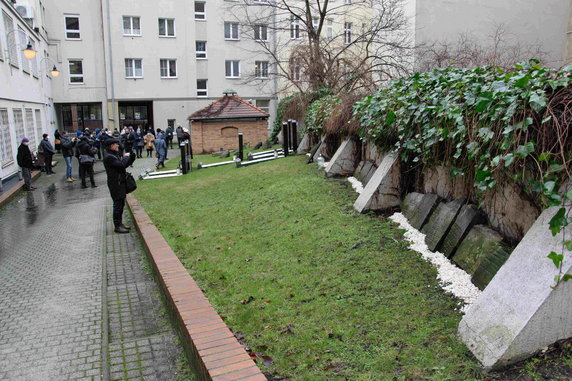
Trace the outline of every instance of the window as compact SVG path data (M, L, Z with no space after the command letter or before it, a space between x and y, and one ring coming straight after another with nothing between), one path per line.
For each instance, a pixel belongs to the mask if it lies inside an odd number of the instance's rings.
M42 139L43 132L42 127L41 112L39 109L35 109L34 112L35 115L36 131L38 139Z
M16 68L19 68L18 53L16 38L16 33L9 33L7 37L7 42L8 56L10 59L10 64ZM14 28L13 20L8 14L3 11L3 18L5 31L13 30Z
M65 32L67 40L77 40L81 39L80 30L79 15L65 15Z
M254 30L254 34L255 40L260 41L267 41L268 39L268 29L267 25L259 24L261 25L255 25Z
M11 137L9 125L8 113L8 109L0 109L0 162L3 166L14 160L13 159L13 155Z
M33 110L30 108L26 108L25 111L25 132L30 141L29 145L31 146L29 147L36 147L36 144L37 145L35 136L36 136L34 121L33 116ZM42 139L42 135L40 135L39 139Z
M300 81L301 79L301 67L300 60L298 59L293 59L290 64L290 77L292 81Z
M16 141L21 141L22 138L26 136L25 134L23 118L22 110L20 109L13 109L13 113L14 121L16 136Z
M352 0L345 0L345 4L348 5L352 4Z
M126 78L142 78L143 76L142 63L142 59L125 59L125 74Z
M21 27L18 27L18 32L20 48L20 53L23 72L29 74L30 72L30 63L26 58L24 53L24 49L26 49L29 40L27 35Z
M126 36L141 36L140 17L136 16L123 16L123 34Z
M269 113L269 110L270 100L256 100L256 107L267 113Z
M329 39L333 39L333 20L329 19L328 19L326 23L326 37Z
M346 22L344 25L344 43L346 44L350 44L352 41L352 23Z
M30 62L31 64L32 74L37 78L39 77L38 62L39 57L37 54ZM37 50L36 43L35 41L31 40L30 41L31 45L34 50Z
M207 58L206 41L196 41L196 58L199 59L205 59Z
M206 3L204 2L195 1L195 20L205 20L206 18Z
M159 25L159 36L162 37L175 37L175 20L173 19L160 18L158 19Z
M70 84L71 83L75 83L82 84L84 81L82 60L69 60Z
M177 73L176 60L174 59L161 59L160 62L160 72L161 78L175 78L177 77Z
M239 38L239 23L225 22L224 25L224 38L228 40L238 40Z
M312 25L313 29L317 32L317 31L319 27L319 18L317 17L313 17L312 20Z
M206 97L208 94L207 83L207 79L197 79L197 97Z
M293 39L299 39L300 37L300 20L292 16L290 20L290 38Z
M269 62L267 61L255 61L255 77L258 78L268 78L269 70Z
M236 60L229 60L225 61L225 74L226 78L239 78L240 76L240 61Z

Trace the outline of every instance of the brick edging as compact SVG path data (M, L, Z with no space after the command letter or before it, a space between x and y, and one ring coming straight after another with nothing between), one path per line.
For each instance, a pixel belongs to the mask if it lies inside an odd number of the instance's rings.
M23 187L25 182L21 179L18 183L8 190L1 195L0 196L0 207L2 207L8 203ZM32 180L34 180L41 175L41 171L32 171L31 176Z
M217 313L194 280L189 274L151 220L135 196L130 193L127 197L127 202L134 218L135 224L141 235L153 266L163 289L173 310L181 332L189 350L188 356L193 363L201 369L197 369L203 379L216 381L233 380L254 381L267 380L260 370Z

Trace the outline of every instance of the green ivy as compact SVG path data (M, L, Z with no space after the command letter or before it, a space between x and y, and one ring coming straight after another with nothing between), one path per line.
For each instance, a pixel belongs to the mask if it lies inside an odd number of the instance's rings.
M563 180L569 180L568 164L572 152L554 127L553 113L551 99L563 91L570 90L572 65L558 71L541 66L537 60L517 64L512 72L493 67L470 69L444 68L425 73L419 73L399 80L354 104L354 113L362 126L360 136L384 150L398 150L403 161L426 166L442 163L452 166L452 174L472 177L477 192L483 192L494 187L499 173L508 174L543 208L558 205L563 206L566 199L572 199L572 191L562 197L558 192ZM550 222L551 233L556 234L572 220L562 210ZM554 263L561 269L560 256L551 256Z
M340 99L332 95L327 95L318 99L311 104L306 111L304 122L304 132L312 133L316 135L320 135L324 123L331 115L336 104L340 102Z
M276 115L274 122L273 129L270 137L270 141L272 142L276 141L278 135L281 130L282 126L282 122L284 121L284 117L285 109L286 105L299 96L299 93L295 93L291 95L281 99L278 103Z

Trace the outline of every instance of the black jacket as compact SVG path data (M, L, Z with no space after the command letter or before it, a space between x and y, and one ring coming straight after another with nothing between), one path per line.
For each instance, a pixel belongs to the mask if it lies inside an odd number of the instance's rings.
M78 157L81 155L88 155L93 157L95 153L93 148L93 141L90 139L84 136L82 136L77 144L76 156Z
M136 157L134 152L132 151L129 156L121 156L120 152L115 152L108 149L105 150L103 161L107 175L107 184L110 191L111 197L114 200L124 199L126 196L125 180L126 172L126 168L130 166L134 162Z
M73 150L76 143L76 142L71 140L69 137L63 136L62 136L60 140L61 140L61 148L63 157L73 157L74 155L74 150Z
M42 147L44 156L45 155L52 155L56 153L56 151L48 140L43 139L40 143L41 148Z
M28 168L32 169L33 167L33 159L32 154L28 146L24 145L25 144L21 144L18 148L17 157L17 163L20 167L24 168Z

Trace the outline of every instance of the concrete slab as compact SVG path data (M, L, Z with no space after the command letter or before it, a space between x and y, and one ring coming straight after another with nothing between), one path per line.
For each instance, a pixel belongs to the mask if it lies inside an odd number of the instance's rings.
M481 224L486 222L484 215L474 205L468 204L470 205L463 205L458 215L451 226L449 231L444 238L440 251L449 258L454 254L457 248L472 227L477 224Z
M330 164L326 170L326 174L328 177L339 176L350 176L355 170L359 153L357 144L354 139L348 138L342 142L342 143L330 161Z
M322 136L320 141L317 146L316 150L312 149L312 152L314 152L312 157L312 161L316 162L319 156L322 155L326 160L326 162L328 158L326 157L325 152L327 148L327 144L325 143L326 135Z
M439 250L446 235L449 231L465 201L464 199L458 199L447 203L444 202L438 205L436 210L431 216L429 222L422 228L422 232L426 234L425 240L430 250L433 251Z
M475 304L470 307L460 323L458 329L460 337L486 369L500 368L528 357L542 348L559 340L572 336L572 281L562 282L554 289L554 276L558 275L558 270L547 256L551 251L564 252L562 274L572 274L572 253L564 248L562 242L571 235L570 226L553 238L549 229L549 221L558 212L559 207L550 207L542 213L483 292ZM568 206L567 213L571 212Z
M365 186L369 181L373 175L374 171L375 172L376 168L372 162L370 161L365 161L361 170L360 175L359 177L364 185Z
M392 152L386 154L379 167L375 172L354 204L354 209L359 212L363 213L369 210L382 210L398 206L400 202L400 163L398 153Z
M413 192L408 194L407 194L401 205L401 210L404 215L412 226L419 230L424 226L437 206L440 199L438 195L434 194L424 194Z

